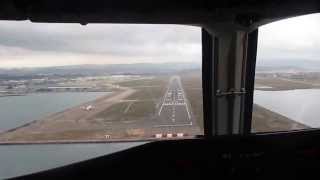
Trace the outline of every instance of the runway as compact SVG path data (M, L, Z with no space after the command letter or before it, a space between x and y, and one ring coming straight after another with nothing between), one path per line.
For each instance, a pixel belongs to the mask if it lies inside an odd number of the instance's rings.
M193 127L198 127L192 115L192 110L191 112L190 106L187 99L179 76L172 76L169 81L166 93L165 93L158 110L156 123L153 128L158 128L162 130L163 133L175 133L194 134Z

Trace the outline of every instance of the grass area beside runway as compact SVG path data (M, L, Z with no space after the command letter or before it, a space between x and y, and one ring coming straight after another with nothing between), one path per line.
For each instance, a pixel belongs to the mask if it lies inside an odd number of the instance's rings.
M149 78L138 80L128 81L119 83L120 86L128 87L136 90L136 92L129 96L127 99L134 100L147 100L160 101L163 96L164 95L167 88L167 85L169 81L170 76L155 76Z
M162 98L165 93L166 89L166 86L164 85L160 85L162 86L154 87L148 87L142 88L138 87L133 89L138 90L126 99L137 100L152 100L157 101Z
M196 118L197 121L199 126L203 131L203 105L202 90L202 86L201 71L199 70L200 71L196 71L184 72L184 73L180 75L182 84L183 87L186 95L186 99L189 101L194 118Z
M115 104L110 107L99 113L95 116L95 119L101 119L103 121L116 121L120 120L120 117L118 116L122 115L125 110L127 106L127 102L120 102Z
M144 87L153 86L160 86L164 84L168 84L167 83L169 79L169 76L161 75L163 76L153 76L142 78L138 80L134 80L126 81L118 83L118 85L128 87L137 87L146 86Z
M139 118L152 117L156 112L155 103L154 105L153 101L142 101L140 102L136 102L132 104L129 110L125 113L125 117L130 118Z
M161 76L157 77L152 77L152 79L147 78L138 80L128 81L119 83L120 86L124 87L128 87L137 91L122 101L115 104L103 111L98 114L94 119L99 119L103 121L127 121L146 120L150 119L156 114L157 108L161 101L166 91L168 82L169 80L169 76Z
M272 91L288 90L299 89L306 89L315 88L315 86L311 83L305 82L295 81L288 79L273 78L269 77L265 78L259 78L259 77L255 79L255 86L257 90ZM259 87L264 87L264 86L269 88L261 88Z
M94 119L98 119L103 122L124 121L136 120L140 120L152 117L156 112L155 105L153 101L129 101L125 102L120 102L101 112L96 115Z
M310 128L307 126L292 120L280 114L276 113L256 104L255 103L253 107L252 128L252 132L267 132L295 130L299 129L303 129Z

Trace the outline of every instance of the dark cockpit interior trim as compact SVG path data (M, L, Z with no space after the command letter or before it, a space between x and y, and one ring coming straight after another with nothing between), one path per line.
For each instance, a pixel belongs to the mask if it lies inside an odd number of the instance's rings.
M138 23L194 25L202 27L203 89L205 136L197 139L189 140L175 140L154 142L116 153L67 166L22 177L19 179L56 179L61 178L76 179L106 177L114 177L123 178L128 176L146 179L153 173L155 178L170 179L174 178L195 179L204 178L208 175L227 178L242 176L249 178L267 179L280 177L289 178L306 177L318 171L317 165L320 155L319 142L320 134L319 130L311 130L295 132L270 133L261 135L251 134L251 124L256 56L257 50L258 27L267 23L290 17L320 12L319 0L313 0L196 0L173 1L165 0L92 0L88 1L70 0L1 0L0 5L0 20L29 20L33 22L78 23L85 25L89 23ZM243 91L245 95L223 100L217 98L217 91L227 90L233 88ZM219 76L219 71L230 71L231 76L226 78ZM238 114L230 116L230 112L238 112ZM221 107L229 107L222 112ZM230 47L227 51L221 47Z

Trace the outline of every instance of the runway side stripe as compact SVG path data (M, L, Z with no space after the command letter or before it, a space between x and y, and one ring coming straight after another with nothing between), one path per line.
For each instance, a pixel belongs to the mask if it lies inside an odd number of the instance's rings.
M187 104L185 106L186 108L189 120L191 119L191 117Z
M163 104L162 104L159 111L158 115L160 116L163 106Z

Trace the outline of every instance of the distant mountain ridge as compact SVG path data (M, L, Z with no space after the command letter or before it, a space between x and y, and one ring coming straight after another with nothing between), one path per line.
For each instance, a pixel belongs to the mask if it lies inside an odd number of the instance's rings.
M258 72L320 72L320 60L288 60L284 59L278 60L261 60L257 59L257 63L256 70Z
M173 73L178 71L191 70L201 70L201 63L180 63L174 62L172 63L147 63L125 64L92 65L74 65L64 66L48 67L26 68L14 68L10 69L0 68L0 76L24 76L47 75L56 75L60 76L71 75L103 75L126 74L140 75L143 74L160 74ZM256 69L257 72L320 72L320 61L302 60L259 60L258 58Z
M138 63L136 64L120 64L98 65L78 65L62 66L50 67L28 68L0 69L0 75L13 76L21 76L44 75L101 75L126 74L158 74L171 73L177 71L192 69L200 69L202 64L194 63L163 63L159 64L151 63Z

